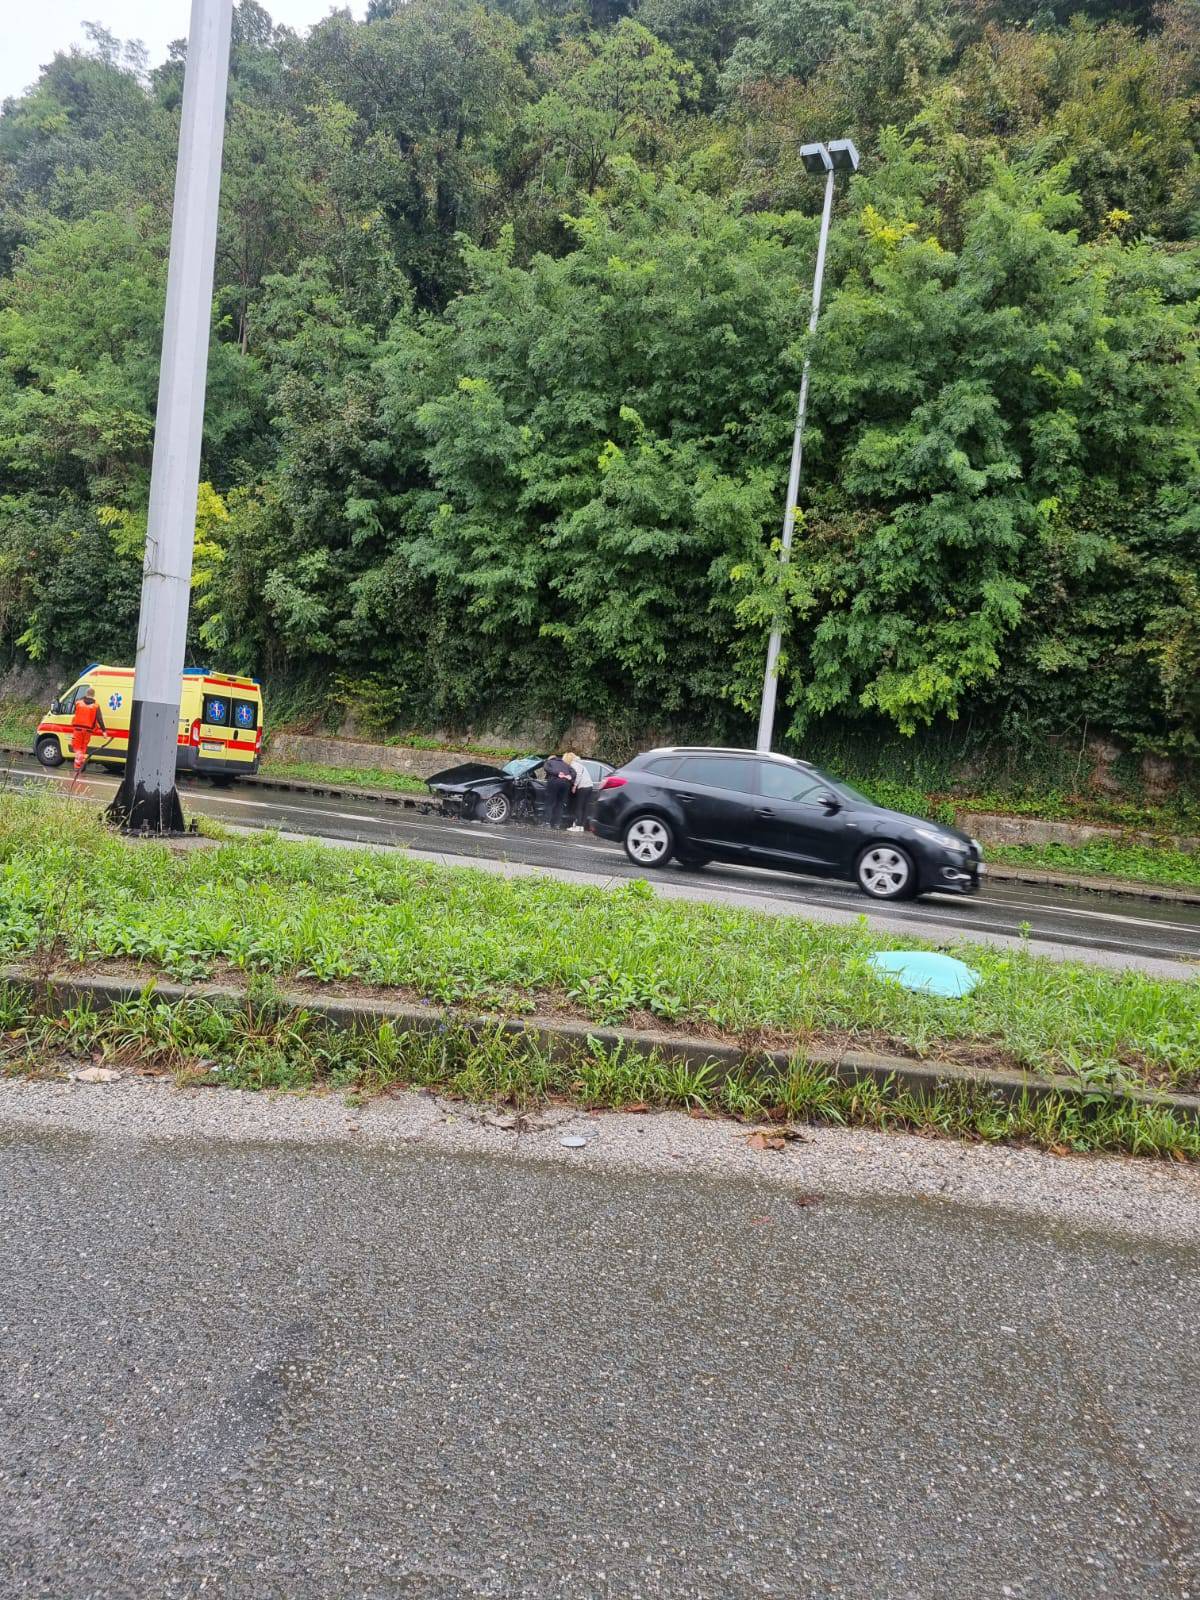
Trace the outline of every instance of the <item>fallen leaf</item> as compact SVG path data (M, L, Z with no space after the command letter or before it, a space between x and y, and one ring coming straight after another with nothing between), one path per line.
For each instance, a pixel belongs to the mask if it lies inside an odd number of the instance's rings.
M623 1109L628 1113L633 1114L645 1114L650 1112L652 1108L647 1102L637 1102L626 1105Z
M823 1196L816 1194L802 1194L793 1196L793 1202L797 1207L804 1208L815 1206L821 1202Z
M108 1083L119 1081L121 1074L114 1070L93 1066L71 1074L72 1081L87 1083Z
M716 1120L714 1113L700 1106L693 1106L689 1108L688 1115L692 1118L698 1120Z
M1066 1156L1071 1154L1070 1146L1062 1144L1054 1144L1049 1147L1049 1153L1059 1156Z
M747 1142L750 1148L758 1151L775 1150L783 1150L786 1146L786 1140L778 1135L758 1132L751 1135Z

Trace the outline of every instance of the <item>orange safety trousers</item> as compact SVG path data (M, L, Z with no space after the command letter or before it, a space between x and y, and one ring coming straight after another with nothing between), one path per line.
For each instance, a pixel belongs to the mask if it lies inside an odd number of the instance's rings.
M98 704L81 702L74 709L72 724L72 738L71 743L74 754L74 766L80 770L86 763L89 743L96 730L96 723L100 713Z

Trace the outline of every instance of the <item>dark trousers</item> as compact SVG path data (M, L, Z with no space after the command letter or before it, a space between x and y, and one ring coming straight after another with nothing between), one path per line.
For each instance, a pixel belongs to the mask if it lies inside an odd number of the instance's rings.
M548 787L548 824L551 828L562 829L565 825L565 815L571 796L571 786L568 779L551 778Z
M574 793L574 822L581 827L585 827L594 789L592 785L584 788L577 788Z

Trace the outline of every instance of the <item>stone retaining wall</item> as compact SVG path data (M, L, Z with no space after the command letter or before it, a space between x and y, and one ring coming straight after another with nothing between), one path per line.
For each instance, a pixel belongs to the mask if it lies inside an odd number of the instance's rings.
M1165 836L1099 825L1000 815L963 812L956 817L958 826L984 844L1058 844L1074 846L1106 842L1129 844L1168 845L1174 849L1189 853L1200 852L1200 837L1183 835Z
M336 767L380 770L423 778L468 761L484 761L492 759L449 750L428 750L339 738L276 732L269 737L268 760L284 763L308 763Z

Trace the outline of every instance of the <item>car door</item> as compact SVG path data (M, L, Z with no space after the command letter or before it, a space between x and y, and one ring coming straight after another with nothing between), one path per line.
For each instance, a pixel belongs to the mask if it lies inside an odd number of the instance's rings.
M752 757L698 754L684 757L668 784L684 816L689 840L715 855L735 860L743 859L752 840L754 828L754 761Z
M857 833L844 805L832 813L822 801L831 791L825 777L783 762L757 760L758 791L754 811L756 826L752 852L757 862L817 873L842 871L855 848Z

